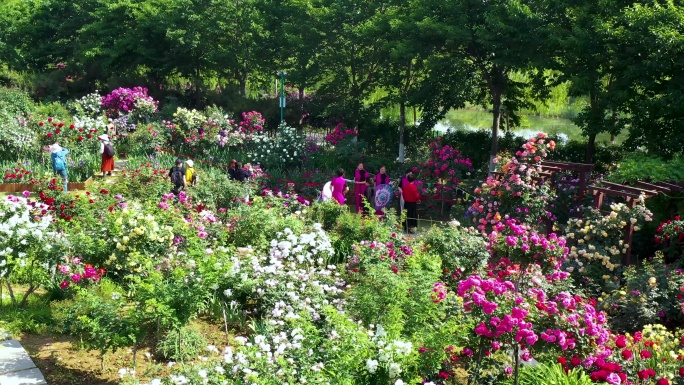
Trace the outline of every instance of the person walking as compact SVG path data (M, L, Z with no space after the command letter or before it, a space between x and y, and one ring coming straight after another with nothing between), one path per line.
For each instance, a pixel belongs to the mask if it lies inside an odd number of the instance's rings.
M176 159L175 164L169 171L169 176L170 180L173 185L171 192L176 195L177 195L186 188L187 184L186 179L186 170L182 166L184 162L180 159Z
M99 153L101 156L101 170L103 177L107 176L111 176L111 173L114 169L114 157L115 153L114 148L110 141L108 134L103 134L97 137L100 142L100 148Z
M186 181L186 185L195 186L197 185L198 179L196 171L194 168L194 161L190 159L188 159L185 163L186 167L186 171L185 175Z
M403 186L402 190L402 194L404 198L404 205L407 211L406 216L405 228L409 234L414 234L417 227L417 203L419 198L418 189L414 183L415 179L414 175L411 172L408 176L407 181Z
M57 143L55 143L48 148L51 153L51 159L53 171L56 174L62 177L64 185L63 189L66 194L68 191L68 183L67 166L66 155L69 154L69 150L63 148Z
M364 169L364 163L359 163L355 172L354 183L355 181L355 193L356 213L361 212L363 205L363 197L365 193L366 187L366 181L369 177L369 173Z
M336 177L332 178L331 184L332 192L332 196L340 205L344 205L345 201L344 195L348 192L349 188L346 185L346 181L344 177L344 169L340 168L337 170Z

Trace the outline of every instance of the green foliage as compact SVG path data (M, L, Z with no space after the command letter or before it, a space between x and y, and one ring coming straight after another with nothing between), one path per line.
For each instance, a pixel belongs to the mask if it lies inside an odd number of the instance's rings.
M183 361L197 358L202 353L206 351L207 341L201 332L196 328L190 326L179 329L179 331L171 330L159 341L156 347L156 352L162 357L168 360L179 361Z
M330 231L335 227L340 216L349 211L347 206L339 205L336 201L329 200L321 203L314 203L311 207L311 217L314 222L321 223L323 227L326 231Z
M7 113L13 116L21 115L26 118L34 111L35 107L34 102L26 91L16 88L12 88L0 87L0 111L4 110Z
M393 213L387 213L385 220L381 220L374 216L368 218L364 218L359 215L347 211L338 217L337 223L333 231L339 236L334 242L334 247L338 261L345 260L347 256L352 254L352 246L364 240L389 240L392 233L401 233L401 229L397 226L392 226L396 222L396 218Z
M614 171L607 176L607 179L613 182L620 183L639 181L658 182L662 181L679 182L684 182L684 157L677 156L670 160L664 160L656 156L635 152L626 156L624 160L619 163Z
M524 366L520 371L519 376L519 385L536 385L540 384L555 385L590 385L593 383L585 371L578 369L571 370L566 372L560 364L554 363L544 363L534 366ZM511 380L506 384L512 384Z
M457 281L472 274L479 274L486 265L489 258L490 254L486 247L487 241L479 231L461 227L455 224L432 226L426 234L422 235L421 237L429 254L441 260L441 269L443 273L442 280L446 282L450 282Z

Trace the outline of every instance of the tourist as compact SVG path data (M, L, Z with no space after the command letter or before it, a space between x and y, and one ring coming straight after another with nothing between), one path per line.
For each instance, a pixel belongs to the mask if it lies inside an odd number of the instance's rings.
M111 176L111 173L114 169L114 157L115 153L114 148L110 141L108 134L103 134L97 137L100 142L100 148L99 153L101 156L101 170L103 177L107 176Z
M251 172L249 170L245 168L241 162L236 162L234 170L234 179L240 182L244 182L248 180L251 176Z
M406 229L410 234L414 234L417 226L417 203L419 196L416 185L414 184L415 178L413 174L409 173L407 181L402 188L402 193L404 200L404 205L407 211L405 225L406 223Z
M398 186L400 194L400 213L404 211L405 207L404 196L403 198L402 188L407 182L408 184L408 176L412 174L412 169L407 169L404 176L400 178Z
M344 195L348 192L349 188L345 185L347 181L344 178L344 171L341 167L337 171L337 176L333 178L331 182L332 190L332 196L340 205L344 205L345 201Z
M364 194L365 198L368 202L367 204L364 201L363 206L363 216L367 216L369 212L368 204L375 210L375 186L374 182L372 178L368 178L365 183L366 187Z
M69 150L63 148L57 143L55 143L48 148L51 153L51 157L53 172L58 175L62 177L64 185L64 193L68 192L68 188L67 167L66 155L69 154Z
M386 173L386 167L382 164L379 169L379 173L375 176L375 185L378 186L384 184L390 184L390 179L388 175Z
M186 170L182 167L183 163L181 159L176 159L175 166L170 169L169 174L170 180L173 184L172 193L177 195L186 188L187 184L185 174L186 176Z
M197 174L194 168L194 164L193 160L189 159L185 161L186 167L186 174L185 172L186 183L192 186L196 186L197 184L198 179Z
M234 159L232 159L229 164L228 169L229 179L231 180L235 180L235 174L237 161Z
M355 190L356 214L362 211L363 198L366 188L366 181L369 177L368 171L364 170L364 163L359 163L355 172L354 183L355 181Z

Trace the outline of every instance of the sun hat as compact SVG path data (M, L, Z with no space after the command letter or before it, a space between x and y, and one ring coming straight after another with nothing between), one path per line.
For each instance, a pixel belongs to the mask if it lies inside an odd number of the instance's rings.
M62 150L62 147L57 143L55 143L49 146L50 153L56 153Z
M189 160L191 159L187 160L186 159L186 164L190 167L194 167L194 163L193 160Z
M99 140L109 141L109 136L107 134L103 134L99 136L98 137Z

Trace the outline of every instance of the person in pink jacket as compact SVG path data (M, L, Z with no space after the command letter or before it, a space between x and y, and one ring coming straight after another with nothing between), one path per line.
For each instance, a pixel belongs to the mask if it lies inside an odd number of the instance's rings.
M356 213L362 212L363 206L363 198L365 193L366 187L366 181L370 176L368 172L364 168L363 163L359 163L355 172L354 182L355 182L355 192Z
M341 167L337 171L337 176L333 178L331 184L332 192L332 196L340 205L344 205L345 199L344 194L349 190L346 185L346 181L344 178L344 171Z

